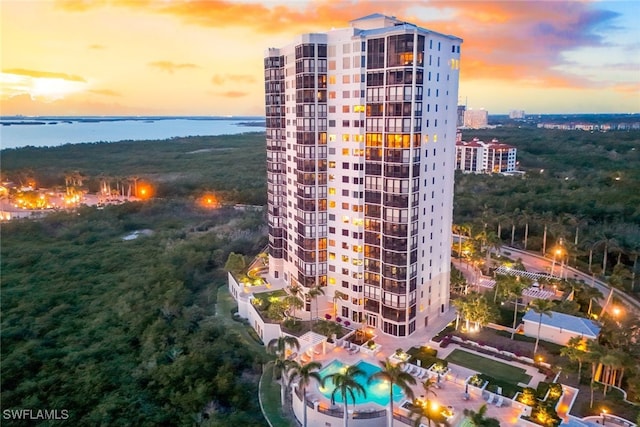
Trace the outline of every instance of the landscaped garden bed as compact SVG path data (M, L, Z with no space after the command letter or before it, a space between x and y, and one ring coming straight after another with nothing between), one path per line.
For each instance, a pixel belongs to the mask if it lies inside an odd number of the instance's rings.
M529 387L523 389L516 396L517 401L532 408L530 416L523 416L522 418L533 423L548 427L558 426L562 422L555 409L563 393L562 386L557 383L553 383L541 382L536 389Z
M489 392L501 395L510 398L508 399L513 399L517 393L522 392L523 388L515 384L511 381L506 381L502 379L498 379L488 375L484 374L479 374L478 378L483 381L487 381L487 386L484 388Z
M437 350L430 347L424 346L419 347L413 347L409 349L406 353L411 356L408 362L418 365L422 367L427 368L437 363L444 363L447 367L447 362L442 359L437 358Z

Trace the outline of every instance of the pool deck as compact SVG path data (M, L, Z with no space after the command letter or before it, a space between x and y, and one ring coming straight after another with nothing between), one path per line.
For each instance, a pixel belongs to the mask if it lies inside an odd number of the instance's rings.
M410 338L395 338L381 335L375 338L375 343L381 345L380 351L372 355L361 351L353 353L342 347L328 348L325 354L317 350L309 352L312 359L319 362L324 366L336 359L346 364L351 365L363 360L379 367L379 362L395 353L397 347L406 350L414 346L430 346L438 350L438 357L443 359L456 348L462 348L452 342L447 348L439 348L437 344L429 340L455 318L455 311L452 309L433 321L429 326ZM463 413L464 409L478 411L481 405L486 403L489 393L485 391L481 394L473 389L469 389L469 398L465 400L465 380L477 372L460 366L450 364L450 371L442 381L439 389L434 389L436 396L427 396L432 400L443 406L453 407L454 417L449 421L451 426L459 426L464 419ZM510 401L505 400L505 404L499 408L495 403L488 405L487 416L499 419L502 425L517 425L521 409L517 406L510 406ZM528 385L535 388L540 381L544 380L544 375L538 373L536 368L512 362L514 366L523 367L532 378ZM329 401L315 387L310 386L308 394L310 400ZM378 410L387 408L372 402L358 405L358 409L374 409ZM419 378L416 385L412 387L417 398L425 394ZM409 415L408 410L400 408L402 401L396 405L395 412L405 416ZM477 353L483 357L507 363L503 360L484 354ZM396 419L393 426L402 427L408 425ZM472 350L462 349L471 353L476 353Z

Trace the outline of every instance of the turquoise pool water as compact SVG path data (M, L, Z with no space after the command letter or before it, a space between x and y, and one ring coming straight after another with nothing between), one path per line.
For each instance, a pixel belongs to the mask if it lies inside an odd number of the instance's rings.
M363 386L366 391L366 397L358 392L354 392L356 398L354 404L373 403L385 406L389 404L389 384L380 380L374 380L371 384L367 384L368 377L377 372L382 371L380 367L371 364L364 361L360 361L355 365L366 373L364 376L360 375L355 378ZM337 372L347 365L337 360L335 360L318 372L323 379L329 375ZM319 390L326 398L331 399L331 395L334 389L331 379L326 382L325 387L320 386ZM393 399L396 403L403 398L404 394L398 386L393 385ZM342 395L339 391L335 396L335 403L340 404L345 401ZM348 404L353 404L352 398L348 395Z

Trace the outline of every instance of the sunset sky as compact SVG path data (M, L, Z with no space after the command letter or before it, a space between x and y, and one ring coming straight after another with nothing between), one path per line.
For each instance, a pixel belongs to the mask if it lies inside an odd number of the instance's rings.
M502 114L514 109L524 109L527 113L640 112L640 1L431 1L401 1L385 0L361 2L344 0L236 1L107 0L0 0L1 40L0 115L263 115L263 56L265 48L286 45L295 34L347 27L350 20L376 12L395 16L424 27L463 38L461 67L460 100L472 108L487 108L490 114Z

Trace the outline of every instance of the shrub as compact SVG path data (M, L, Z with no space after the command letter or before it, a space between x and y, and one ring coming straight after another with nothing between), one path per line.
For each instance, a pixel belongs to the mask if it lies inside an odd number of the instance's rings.
M548 388L549 388L548 401L558 401L562 395L563 391L562 392L562 387L560 384L556 383L551 383Z
M533 406L537 403L536 394L536 390L530 387L526 387L526 389L525 387L520 395L519 395L517 400L522 403L529 406Z
M484 381L478 374L471 376L468 382L471 385L476 387L480 387L483 385Z

